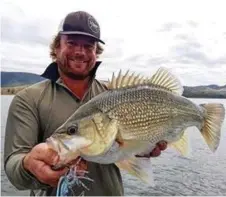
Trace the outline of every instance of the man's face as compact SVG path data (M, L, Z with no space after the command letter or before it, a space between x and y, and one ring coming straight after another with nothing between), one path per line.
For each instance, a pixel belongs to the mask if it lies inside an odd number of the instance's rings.
M96 52L97 44L95 40L89 37L80 35L61 35L60 44L59 48L56 50L57 58L57 62L61 72L71 78L82 79L86 78L95 65L97 57Z

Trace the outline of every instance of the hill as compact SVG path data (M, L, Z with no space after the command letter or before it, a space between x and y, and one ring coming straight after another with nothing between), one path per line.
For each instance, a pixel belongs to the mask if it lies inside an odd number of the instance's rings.
M9 87L18 86L34 84L35 83L43 80L45 79L36 74L31 73L19 72L1 72L1 87Z
M187 97L196 98L226 98L226 85L222 86L213 85L210 85L206 86L198 86L192 87L184 86L184 89L183 96Z
M45 79L36 74L31 73L17 72L1 72L1 94L14 94L19 91L25 87L26 87L37 82L44 80ZM184 86L184 89L183 96L193 98L226 98L226 85L222 86L214 85L216 84L210 84L212 85L204 86L196 86L192 87L188 86Z

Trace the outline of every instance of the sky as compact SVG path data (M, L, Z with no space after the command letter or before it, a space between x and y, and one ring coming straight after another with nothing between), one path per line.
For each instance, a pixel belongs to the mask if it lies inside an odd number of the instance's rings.
M93 15L97 20L100 25L101 33L101 38L105 41L104 52L100 58L102 62L97 72L97 78L102 79L110 79L113 72L119 72L120 68L125 73L128 69L147 76L151 75L161 66L168 68L180 79L182 84L191 86L215 84L222 85L226 85L226 24L225 20L226 16L224 1L212 0L199 1L189 0L158 0L154 1L150 0L116 0L112 1L102 0L26 0L2 0L0 5L1 19L1 71L7 71L32 72L40 75L51 62L49 55L49 45L53 37L57 32L58 26L63 18L70 12L81 10L86 11Z

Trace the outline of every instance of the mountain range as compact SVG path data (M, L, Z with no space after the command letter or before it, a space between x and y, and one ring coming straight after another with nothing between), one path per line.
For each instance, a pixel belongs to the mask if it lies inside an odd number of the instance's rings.
M41 77L42 76L33 73L17 72L6 72L2 71L1 74L1 87L3 88L27 85L30 85L41 81L45 79ZM184 86L184 89L183 96L193 98L226 98L226 85L222 86L214 85L216 84L210 84L212 85L202 86Z
M1 74L1 87L8 87L17 86L33 84L41 81L45 79L43 78L39 75L31 73L19 72L6 72L2 71Z

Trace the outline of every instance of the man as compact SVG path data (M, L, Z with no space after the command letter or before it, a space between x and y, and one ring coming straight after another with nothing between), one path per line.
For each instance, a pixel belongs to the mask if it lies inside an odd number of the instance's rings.
M67 169L62 169L55 171L51 168L59 159L57 153L47 147L45 140L80 106L96 95L106 90L105 86L95 79L95 74L100 62L96 60L103 51L100 43L105 44L100 38L100 29L99 25L92 15L82 11L67 14L61 25L58 33L51 45L51 56L53 61L42 75L46 80L31 86L19 92L14 98L10 106L7 122L5 140L4 166L7 175L12 184L20 190L31 189L31 195L56 195L56 188L59 178L64 175ZM115 195L123 195L123 188L122 181L119 169L114 164L104 165L90 162L86 162L89 177L96 181L87 183L89 191L85 191L85 195L96 195L100 196ZM160 155L160 152L166 148L166 143L162 142L157 144L155 149L152 153L143 156L147 157ZM75 186L73 194L78 195L80 191Z

